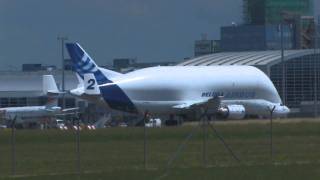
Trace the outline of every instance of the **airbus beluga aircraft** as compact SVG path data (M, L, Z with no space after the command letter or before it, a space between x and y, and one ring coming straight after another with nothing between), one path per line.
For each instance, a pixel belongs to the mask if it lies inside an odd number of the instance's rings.
M146 68L123 74L99 67L78 43L67 43L66 46L73 63L79 82L78 88L70 91L71 94L87 99L91 100L97 103L104 104L113 109L133 113L143 113L147 111L152 114L167 115L177 115L186 113L202 105L209 105L217 97L221 97L219 101L219 106L215 109L216 113L223 115L226 118L240 119L247 115L251 115L270 116L270 109L274 108L274 117L281 117L289 113L289 109L283 105L278 93L276 89L268 77L257 68L250 66L176 66L154 67Z

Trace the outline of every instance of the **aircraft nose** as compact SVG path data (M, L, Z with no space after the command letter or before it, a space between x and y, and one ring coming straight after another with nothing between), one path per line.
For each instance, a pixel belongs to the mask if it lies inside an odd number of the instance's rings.
M290 109L286 106L282 105L280 106L276 106L274 111L274 115L278 117L286 117L289 112L290 114Z
M286 106L284 106L284 112L288 114L289 112L290 114L290 109Z

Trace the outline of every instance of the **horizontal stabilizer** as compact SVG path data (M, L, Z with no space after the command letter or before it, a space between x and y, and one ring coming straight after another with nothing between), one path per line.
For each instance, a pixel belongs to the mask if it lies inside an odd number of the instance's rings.
M99 88L96 80L94 74L90 73L86 74L84 74L84 82L85 94L90 95L100 95L100 90Z

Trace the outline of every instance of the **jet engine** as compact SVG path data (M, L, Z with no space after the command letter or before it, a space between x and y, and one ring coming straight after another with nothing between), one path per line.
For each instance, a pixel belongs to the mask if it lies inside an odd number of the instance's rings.
M218 109L218 113L217 113L220 117L228 119L242 119L244 118L246 113L245 112L245 107L242 105L225 105L227 106L223 106L219 108Z

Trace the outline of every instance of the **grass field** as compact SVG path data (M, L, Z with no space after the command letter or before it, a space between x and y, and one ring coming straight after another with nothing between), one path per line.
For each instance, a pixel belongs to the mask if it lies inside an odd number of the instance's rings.
M214 134L210 130L207 145L207 167L203 167L203 156L202 151L203 139L202 128L197 128L194 135L187 144L185 148L166 172L166 165L169 159L194 126L152 129L147 129L148 136L147 143L147 170L144 170L143 157L143 128L112 128L93 131L81 131L81 141L80 145L81 153L81 179L160 179L217 179L296 179L320 179L320 122L309 122L282 123L274 122L274 154L273 163L271 160L269 144L269 123L227 123L215 124L216 128L241 161L236 162ZM54 130L43 131L35 130L17 130L16 138L17 150L17 165L16 176L11 176L10 130L0 130L0 179L79 179L76 173L76 140L75 132Z

